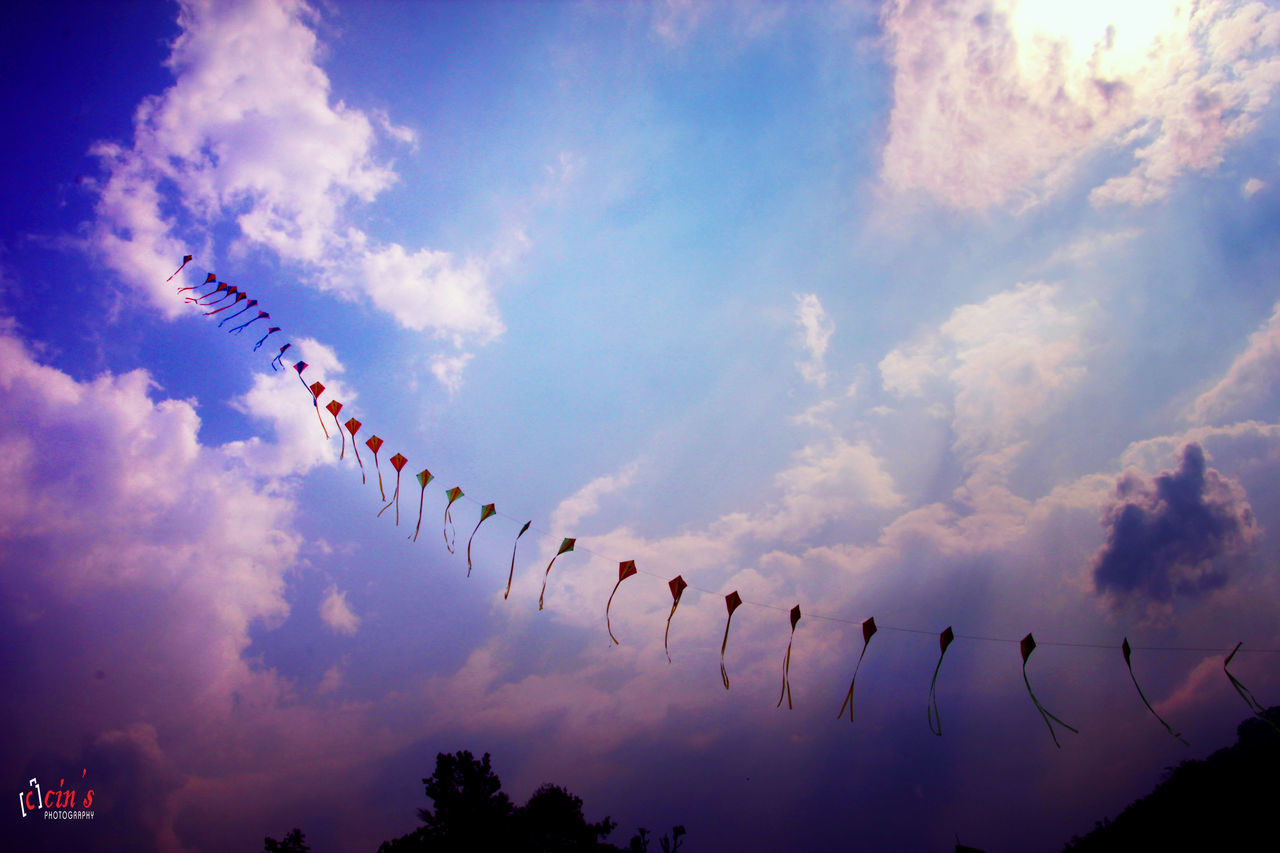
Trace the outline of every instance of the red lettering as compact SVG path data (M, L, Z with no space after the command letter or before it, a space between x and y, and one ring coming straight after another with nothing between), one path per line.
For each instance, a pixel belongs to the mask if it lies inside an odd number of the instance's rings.
M28 811L33 811L36 807L34 804L33 806L30 799L32 791L28 790L25 795L25 804Z
M44 808L53 808L55 807L49 804L48 800L55 795L55 791L46 791L44 795Z
M86 794L84 801L84 807L88 808L92 805L94 794L94 789L89 789Z

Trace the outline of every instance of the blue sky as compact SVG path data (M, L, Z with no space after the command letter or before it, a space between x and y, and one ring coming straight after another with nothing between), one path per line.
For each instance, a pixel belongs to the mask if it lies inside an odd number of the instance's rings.
M1245 710L1219 669L1226 650L1246 643L1232 668L1266 703L1273 696L1280 445L1276 57L1280 11L1261 3L1062 5L1042 0L860 3L303 3L256 2L13 7L4 39L9 176L0 198L0 419L6 711L5 779L98 773L99 820L75 828L10 816L32 844L120 844L153 850L229 850L301 825L316 849L361 849L410 830L436 751L485 750L518 802L544 781L565 785L622 828L685 824L696 847L824 849L856 839L870 847L1052 849L1153 786L1164 767L1225 745ZM405 454L398 527L335 434L326 442L298 376L268 367L283 343L331 399L386 441L378 460L390 494L392 453ZM233 336L174 293L211 272L246 291L282 330L254 353L255 327ZM1016 641L1030 630L1041 644L1028 668L1043 703L1082 732L1055 748L1022 685ZM1146 694L1193 746L1170 739L1135 696L1117 649L1127 635ZM946 625L959 634L939 675L942 739L924 725L928 681ZM858 676L855 723L834 720L871 615L880 626ZM748 602L732 618L726 693L716 671L729 591ZM793 711L775 708L794 604ZM675 574L691 583L672 621L669 665L661 641ZM445 489L457 485L457 554L444 547ZM579 540L546 577L545 610L536 607L546 565L564 536ZM642 572L619 586L605 633L604 604L626 559ZM486 502L500 513L477 530L469 579L464 544ZM510 598L502 596L514 536L525 521ZM422 467L434 473L413 543Z

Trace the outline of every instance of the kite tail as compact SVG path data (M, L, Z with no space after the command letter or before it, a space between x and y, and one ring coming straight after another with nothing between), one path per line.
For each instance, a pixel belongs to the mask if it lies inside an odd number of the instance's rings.
M358 444L355 440L354 434L353 436L353 451L355 454L362 476L362 485L366 483L366 479L362 461L358 451Z
M1145 695L1136 679L1131 662L1131 649L1126 636L1122 644L1122 652L1133 683L1143 703L1151 713L1163 726L1169 734L1179 740L1186 746L1190 746L1189 742L1178 732L1173 729L1171 725L1158 714Z
M285 351L291 347L291 343L287 343L281 347L279 352L276 357L272 360L271 365L274 372L276 369L276 363L280 362L280 369L283 369L283 361L282 361Z
M523 525L513 543L513 549L508 581L504 595L504 600L508 599L514 573L514 565L519 538L531 527L531 519Z
M545 572L538 602L539 611L542 611L544 607L544 599L547 582L548 577L555 560L559 555L557 554L550 561Z
M1224 661L1223 669L1233 687L1249 707L1252 712L1278 732L1280 732L1280 727L1266 714L1266 710L1253 695L1227 668L1232 659L1244 643L1240 641Z
M480 526L484 520L483 516L478 522L468 540L466 549L468 570L466 575L469 577L472 570L472 563L471 548L474 537Z
M200 287L216 281L216 275L213 273L208 273L205 281L198 285L179 288L175 293L181 293L190 290L195 290Z
M249 300L244 308L232 315L229 315L218 323L218 328L221 328L223 324L239 316L257 305L257 300Z
M183 259L181 266L166 280L167 282L172 280L192 259L193 255L186 255Z
M937 704L936 691L936 685L941 665L947 649L954 639L953 629L949 626L940 634L940 654L930 686L929 695L928 717L930 730L937 736L941 737L940 715Z
M269 313L260 311L257 316L244 323L229 330L229 333L240 333L249 325L258 320L270 317Z
M722 682L726 690L730 690L730 680L728 676L725 661L725 653L727 645L727 639L732 615L731 613L726 623L722 646L720 660L720 671L722 678Z
M1057 738L1055 729L1051 723L1055 722L1077 735L1079 731L1051 713L1043 706L1035 695L1030 685L1026 670L1026 664L1024 660L1023 667L1024 683L1035 705L1045 722L1049 730L1055 746L1060 748L1060 743Z
M446 507L444 512L442 532L445 543L450 554L454 553L454 547L456 539L456 528L451 516L451 505ZM470 573L470 560L469 562L468 576Z
M259 349L270 335L280 330L280 327L272 327L262 338L258 340L253 348L255 352Z
M838 719L842 717L847 706L850 721L853 722L853 701L856 678L867 647L864 643L864 647L855 666L855 671L845 698L837 717Z
M611 627L611 618L610 611L613 598L621 584L624 580L636 574L637 570L633 559L619 563L619 577L617 582L610 595L606 605L606 622L609 635L615 645L619 645L619 642L613 634Z

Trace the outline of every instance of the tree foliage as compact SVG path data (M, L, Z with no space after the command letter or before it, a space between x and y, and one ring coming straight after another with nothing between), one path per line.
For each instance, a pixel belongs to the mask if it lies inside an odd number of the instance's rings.
M434 775L422 780L432 807L418 810L423 825L413 832L381 844L378 853L456 853L479 850L517 850L532 853L624 853L647 850L648 830L641 829L625 851L605 841L618 825L608 817L592 824L584 817L582 800L560 786L545 784L538 788L523 806L516 807L501 789L501 782L492 769L489 754L477 761L468 750L452 754L438 753ZM674 853L685 828L674 827L672 840L662 838L663 853Z
M1165 779L1148 795L1127 806L1114 820L1104 819L1087 835L1071 839L1063 853L1094 853L1098 851L1161 850L1230 850L1261 849L1258 844L1272 844L1276 837L1275 806L1280 800L1280 778L1275 769L1280 766L1280 706L1267 710L1267 719L1248 718L1237 727L1237 744L1217 751L1204 760L1188 760L1167 771Z

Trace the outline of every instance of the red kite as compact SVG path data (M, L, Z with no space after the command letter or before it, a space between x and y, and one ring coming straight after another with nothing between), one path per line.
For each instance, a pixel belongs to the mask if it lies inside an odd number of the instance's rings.
M216 282L216 275L211 272L207 274L205 281L198 285L179 288L176 292L180 293L187 290L195 290L208 284Z
M189 262L193 259L193 256L188 254L184 256L181 266L165 281L171 281L173 277L177 275L186 265Z
M508 582L504 596L504 601L508 598L513 577L514 571L514 565L519 538L531 527L531 519L523 525L517 535L513 543L513 550Z
M354 418L350 418L345 424L346 429L352 438L353 448L362 476L362 485L366 482L365 472L363 468L363 464L358 452L358 445L356 441L356 434L362 425L361 422Z
M373 452L375 461L375 468L377 472L380 491L381 500L385 501L386 499L379 467L377 454L384 441L374 434L367 440L366 445Z
M1052 722L1056 722L1067 729L1078 734L1078 730L1067 724L1045 709L1033 692L1027 676L1026 667L1028 658L1037 646L1030 632L1021 640L1020 647L1022 662L1022 668L1024 679L1028 692L1050 731L1055 746L1060 747Z
M734 591L724 597L728 613L721 652L721 663L720 667L723 683L726 690L730 690L730 683L725 664L725 652L727 645L727 640L733 612L743 603L737 591Z
M681 576L679 574L669 582L669 588L673 597L673 603L667 619L664 635L664 650L668 656L669 665L671 662L671 658L669 652L668 639L671 620L682 596L683 592L688 586Z
M871 638L876 633L877 629L873 617L862 622L862 630L864 645L857 662L850 686L837 718L842 716L846 707L848 708L850 721L853 722L853 697L857 674Z
M226 292L230 286L224 282L217 282L216 288L208 293L199 295L196 297L186 297L185 301L192 303L199 304L201 300L220 292ZM210 283L208 279L205 283ZM236 291L232 290L230 292L234 293Z
M1137 691L1144 704L1148 709L1172 736L1181 741L1184 745L1189 746L1189 744L1182 735L1174 730L1155 710L1150 704L1137 681L1136 676L1133 672L1131 661L1131 648L1126 636L1121 647L1123 657Z
M789 679L789 666L794 635L797 624L801 617L801 611L798 604L791 609L790 614L791 633L784 661L784 667L782 685L782 691L776 707L780 707L784 696L786 698L789 710L793 709Z
M399 519L398 499L400 487L400 473L404 466L407 462L407 458L397 452L389 461L395 469L397 474L396 485L392 501L389 501L378 514L378 518L393 502L396 508L396 524L398 527ZM375 452L375 461L376 459L376 450Z
M610 595L606 605L606 620L608 633L615 644L619 644L611 629L610 610L612 599L622 581L636 574L637 570L633 559L619 563L619 577L617 582Z
M338 419L338 415L344 405L335 399L331 399L326 406L326 410L330 412L335 422L335 429L339 434L342 442L342 446L340 452L340 460L344 459L345 451L345 435L342 431L341 425Z
M942 661L947 649L954 639L953 629L949 626L939 635L940 655L931 683L929 694L928 718L931 731L937 736L941 737L940 715L938 711L936 697L936 684Z
M242 291L237 293L234 300L227 305L209 312L205 312L205 316L210 316L232 307L247 298L247 293Z
M559 549L550 561L546 570L539 598L539 610L543 610L543 605L547 579L556 558L562 554L573 551L575 545L576 539L572 538L564 538Z
M468 540L467 546L468 578L472 569L471 548L472 542L481 524L488 518L496 513L495 505L491 503L482 506L480 518Z

